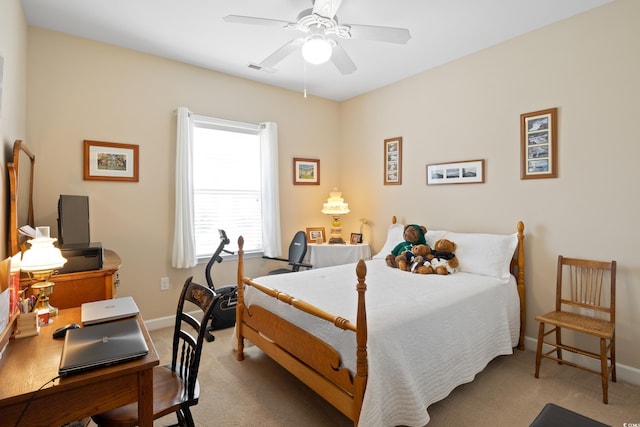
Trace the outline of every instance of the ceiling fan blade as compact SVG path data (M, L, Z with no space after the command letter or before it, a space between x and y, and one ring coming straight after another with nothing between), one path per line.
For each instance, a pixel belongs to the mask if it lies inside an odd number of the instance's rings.
M314 13L327 18L333 18L336 14L339 7L343 0L315 0L312 13Z
M303 40L301 39L294 39L279 48L274 52L266 58L258 65L262 67L272 68L288 56L294 52L300 47Z
M334 64L341 74L350 74L354 72L357 68L345 50L338 44L333 47L331 58L331 60Z
M352 39L361 39L372 40L391 43L405 44L412 38L408 29L391 27L344 24L350 28L349 34L350 33Z
M276 20L272 19L255 17L236 15L228 15L223 18L224 22L256 25L269 26L282 28L290 24L288 21Z

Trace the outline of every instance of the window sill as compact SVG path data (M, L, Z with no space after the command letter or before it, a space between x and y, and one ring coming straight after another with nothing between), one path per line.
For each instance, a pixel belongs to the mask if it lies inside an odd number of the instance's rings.
M246 251L244 254L244 259L259 258L263 257L264 251ZM236 261L238 258L237 252L232 255L230 254L220 254L224 261ZM211 258L211 255L206 257L199 257L197 260L199 264L207 264Z

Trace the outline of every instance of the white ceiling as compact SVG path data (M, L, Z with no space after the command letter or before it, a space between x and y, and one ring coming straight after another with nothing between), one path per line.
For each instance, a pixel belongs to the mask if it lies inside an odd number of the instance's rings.
M408 28L412 37L407 44L393 44L366 40L339 39L339 43L347 52L358 68L351 74L342 76L331 62L320 65L307 65L305 78L305 66L299 51L280 62L273 73L251 69L247 65L259 63L279 47L299 36L299 32L274 27L228 23L221 19L227 15L246 15L295 22L299 13L313 6L310 0L21 0L28 24L163 57L284 88L302 92L305 87L310 95L341 101L389 84L496 44L612 1L607 0L344 0L336 13L340 23Z

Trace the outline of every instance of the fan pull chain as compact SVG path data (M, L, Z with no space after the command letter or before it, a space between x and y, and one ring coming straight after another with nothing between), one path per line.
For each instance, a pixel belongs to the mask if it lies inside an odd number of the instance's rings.
M307 97L307 61L303 59L304 69L303 73L304 75L304 91L303 91L305 100Z

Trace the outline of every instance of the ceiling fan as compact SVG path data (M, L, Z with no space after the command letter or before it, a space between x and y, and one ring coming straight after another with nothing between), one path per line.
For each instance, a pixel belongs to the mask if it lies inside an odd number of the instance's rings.
M358 69L347 53L337 42L335 38L354 39L362 39L401 44L406 44L411 37L409 30L402 28L346 24L339 24L336 13L343 0L314 0L312 8L306 9L299 14L296 22L291 22L273 19L236 15L229 15L223 18L225 22L269 26L301 31L303 35L290 41L278 49L254 67L273 71L274 66L300 48L305 59L310 63L319 64L331 60L341 74L349 74Z

